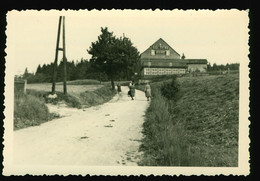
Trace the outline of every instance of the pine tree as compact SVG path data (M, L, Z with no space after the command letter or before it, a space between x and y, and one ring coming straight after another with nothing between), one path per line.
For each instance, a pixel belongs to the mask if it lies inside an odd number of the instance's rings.
M27 67L26 68L24 72L23 77L24 79L28 78L29 75Z

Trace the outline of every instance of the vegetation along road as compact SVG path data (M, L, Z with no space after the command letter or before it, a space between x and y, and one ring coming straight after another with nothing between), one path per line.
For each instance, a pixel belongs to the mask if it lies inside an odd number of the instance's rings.
M136 165L141 158L142 153L138 151L142 138L142 127L144 120L145 111L148 107L149 103L146 99L143 92L136 90L136 100L131 100L127 95L128 87L122 87L122 96L116 95L112 100L102 105L83 109L70 108L60 105L48 105L50 111L59 113L62 117L48 122L44 123L39 126L25 128L14 132L14 151L14 162L20 164L51 164L60 165L58 164L79 165Z

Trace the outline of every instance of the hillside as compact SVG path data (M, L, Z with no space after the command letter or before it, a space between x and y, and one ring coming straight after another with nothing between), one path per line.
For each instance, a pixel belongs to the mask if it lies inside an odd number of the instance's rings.
M178 101L173 101L167 100L161 95L160 90L162 82L152 83L153 99L149 108L146 113L146 120L144 124L144 131L145 137L141 148L145 153L144 159L139 165L188 166L237 166L238 162L238 126L239 104L239 77L237 73L230 75L193 77L181 77L176 80L179 84Z

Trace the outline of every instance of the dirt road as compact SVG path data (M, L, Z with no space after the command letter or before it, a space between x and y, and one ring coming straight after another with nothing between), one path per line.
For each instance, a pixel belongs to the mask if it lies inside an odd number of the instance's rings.
M14 153L13 162L17 164L58 165L100 165L104 166L111 165L136 165L142 154L138 150L141 143L142 135L142 127L145 111L149 105L143 92L136 90L136 100L132 100L126 95L128 88L122 86L122 96L116 95L111 101L102 105L85 109L80 109L68 108L63 105L58 106L48 105L51 112L58 112L63 118L56 119L36 127L32 127L20 130L14 132Z

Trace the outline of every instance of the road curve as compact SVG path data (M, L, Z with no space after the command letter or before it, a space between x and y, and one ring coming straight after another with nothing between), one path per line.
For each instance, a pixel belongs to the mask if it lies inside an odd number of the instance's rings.
M144 120L144 114L149 105L143 92L136 90L136 100L131 100L127 95L128 87L122 87L122 94L116 96L110 101L102 105L83 109L78 109L61 106L48 105L51 112L58 112L62 117L40 125L40 126L26 128L14 132L14 140L13 145L14 152L13 159L13 163L18 164L57 165L84 165L107 166L128 165L135 166L140 159L142 153L138 151L142 137L142 127Z

